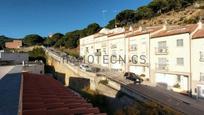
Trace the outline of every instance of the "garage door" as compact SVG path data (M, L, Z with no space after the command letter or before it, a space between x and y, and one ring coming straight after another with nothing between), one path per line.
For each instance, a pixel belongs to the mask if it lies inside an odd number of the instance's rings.
M144 74L144 67L136 66L130 66L129 69L129 71L139 75Z
M168 85L168 86L172 86L176 84L177 82L177 76L175 75L166 74L156 73L156 83L164 83Z

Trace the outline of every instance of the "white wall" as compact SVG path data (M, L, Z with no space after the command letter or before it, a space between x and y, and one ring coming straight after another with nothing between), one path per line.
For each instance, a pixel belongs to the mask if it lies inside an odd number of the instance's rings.
M128 71L134 72L139 75L144 74L147 76L145 77L149 77L149 67L145 66L148 65L149 65L149 41L150 37L149 39L149 34L142 34L144 35L133 36L126 39L128 42L128 46L127 51L129 52L128 59L131 60L133 55L137 55L138 57L138 61L137 59L138 63L136 64L132 64L132 62L128 63L129 68ZM137 47L137 49L138 50L134 51L129 50L131 46L132 43L135 43ZM145 60L146 61L144 65L143 62L144 64L144 60L141 59L140 56L144 56L146 57Z
M200 62L200 52L204 52L204 38L200 38L202 39L192 39L191 44L192 42L191 51L192 53L191 54L192 64L191 62L192 70L192 85L193 93L195 93L195 88L196 88L198 84L203 84L204 86L204 82L200 82L200 74L201 72L204 73L204 62Z
M151 69L155 70L155 64L158 63L158 58L161 57L167 58L169 66L168 67L170 72L175 72L190 73L190 36L187 32L186 34L182 34L176 35L167 36L163 37L155 38L150 39L150 53L151 65ZM160 41L166 41L168 49L168 54L166 55L156 55L155 52L155 48L158 47L158 42ZM176 59L181 57L182 58L184 58L184 65L182 66L176 64L177 60ZM183 47L177 47L177 39L183 39Z

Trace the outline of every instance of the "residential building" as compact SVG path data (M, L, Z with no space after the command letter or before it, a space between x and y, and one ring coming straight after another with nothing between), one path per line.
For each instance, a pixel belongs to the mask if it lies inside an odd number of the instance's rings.
M128 53L127 52L128 57L127 66L127 70L125 71L129 71L141 76L145 78L149 78L149 63L150 63L149 59L149 55L150 49L149 51L150 41L150 35L151 35L160 31L163 28L160 26L156 26L158 27L139 27L138 29L134 30L133 30L127 34L126 35L126 39L128 48L126 49Z
M110 53L108 51L109 47L108 49L109 45L108 47L109 43L108 45L109 42L107 38L107 34L108 34L110 30L105 28L103 29L98 33L94 35L94 44L93 42L94 46L94 64L99 65L104 67L108 67L109 64L108 63L105 59L104 61L104 57Z
M191 38L193 34L196 30L198 26L197 24L190 24L192 25L178 26L172 26L164 25L163 30L158 33L151 36L150 43L150 66L151 80L152 82L158 84L156 85L161 85L167 88L178 92L182 92L186 93L187 91L191 91L191 60L190 56L191 48Z
M14 40L11 42L6 42L5 45L6 48L15 49L22 47L22 40Z
M191 45L191 58L192 62L191 60L192 72L192 92L194 95L198 95L200 97L204 97L204 29L203 24L196 32L193 36L192 38Z
M129 32L127 31L123 28L116 28L111 30L108 36L108 53L109 51L108 55L109 69L112 69L118 71L125 72L126 70L126 65L125 65L127 60L126 51L126 44L127 46L126 41L125 34Z
M93 58L94 54L94 35L91 35L84 38L81 38L80 41L80 56L82 56L83 57L85 62L88 63L93 63L94 61L94 56Z

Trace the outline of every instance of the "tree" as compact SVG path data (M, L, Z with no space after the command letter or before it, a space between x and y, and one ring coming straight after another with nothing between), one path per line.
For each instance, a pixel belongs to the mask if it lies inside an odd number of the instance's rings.
M110 20L109 23L104 27L111 29L115 28L115 19Z
M138 21L137 17L136 16L136 12L133 10L125 10L116 15L116 20L117 26L123 26L131 24Z
M143 7L139 7L137 10L137 17L140 19L147 19L152 17L153 15L154 17L154 13L152 9L146 6L141 6Z
M100 31L101 28L99 24L95 23L91 23L93 24L89 24L86 29L85 31L87 32L87 35L91 35L99 31Z
M13 40L13 38L9 38L5 36L0 36L0 50L4 48L5 46L5 42L8 42Z
M28 46L37 45L39 45L43 43L44 39L40 36L36 34L29 34L31 35L26 35L23 40L23 43Z
M60 33L56 33L54 34L50 37L47 38L44 43L46 44L44 45L50 46L54 46L57 42L58 40L62 39L62 38L64 35Z
M154 0L148 4L148 7L152 9L155 13L159 13L166 9L167 4L168 4L166 0Z

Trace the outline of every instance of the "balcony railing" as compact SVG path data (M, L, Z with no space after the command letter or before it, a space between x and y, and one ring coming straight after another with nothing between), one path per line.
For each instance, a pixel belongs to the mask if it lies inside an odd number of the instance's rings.
M204 52L200 52L200 57L199 61L202 62L204 62Z
M156 64L156 70L163 71L167 71L168 69L168 64Z
M101 52L95 52L95 54L94 52L95 56L101 56Z
M155 54L158 55L167 55L168 53L168 48L166 47L162 47L164 48L155 48Z

